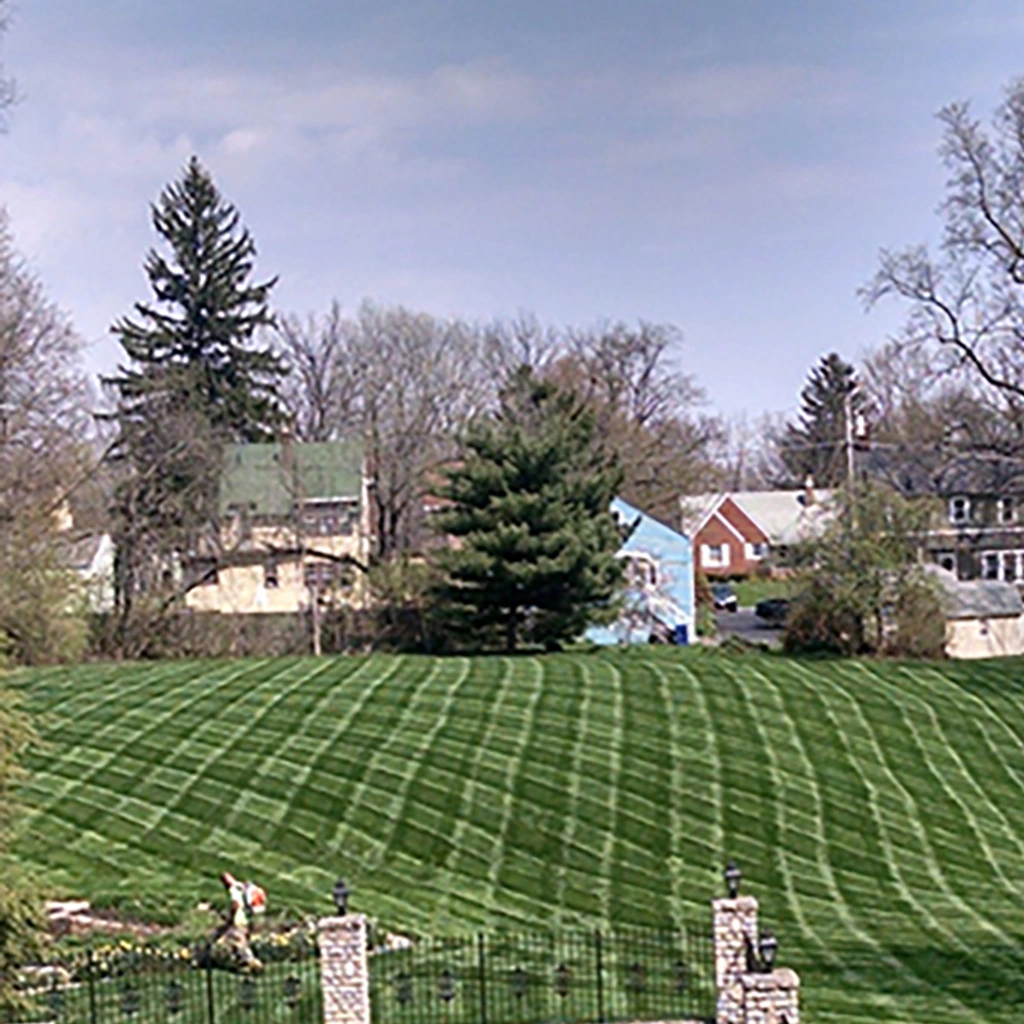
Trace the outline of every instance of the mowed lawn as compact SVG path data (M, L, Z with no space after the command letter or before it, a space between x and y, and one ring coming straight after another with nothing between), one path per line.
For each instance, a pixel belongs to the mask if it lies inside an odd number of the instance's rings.
M413 933L461 933L479 929L706 922L725 861L734 856L781 942L779 961L801 972L807 1021L1005 1022L1024 1020L1024 662L939 666L724 655L705 651L634 651L514 658L373 657L95 666L18 673L8 678L40 718L47 746L33 757L25 798L30 810L15 853L61 893L111 903L130 895L179 907L222 898L217 877L225 868L264 884L272 904L312 914L330 911L331 885L343 875L354 889L353 907Z

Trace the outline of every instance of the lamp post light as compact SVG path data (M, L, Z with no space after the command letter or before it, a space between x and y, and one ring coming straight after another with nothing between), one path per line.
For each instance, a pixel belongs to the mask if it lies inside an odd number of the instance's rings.
M728 895L730 899L734 899L738 896L740 881L742 876L740 870L734 861L730 861L723 872L723 877L727 887Z
M765 973L769 973L772 971L774 962L778 948L778 941L774 935L770 930L766 930L759 936L758 948Z
M351 891L346 883L343 879L339 879L333 889L332 894L337 910L339 916L345 916L348 912L347 905L349 896Z

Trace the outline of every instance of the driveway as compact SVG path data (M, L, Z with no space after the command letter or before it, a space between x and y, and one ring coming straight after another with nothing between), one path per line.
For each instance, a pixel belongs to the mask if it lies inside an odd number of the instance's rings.
M779 647L781 643L781 627L768 625L755 615L753 607L741 607L736 612L716 611L715 617L720 637L724 638L731 634L753 643L767 644L772 647Z

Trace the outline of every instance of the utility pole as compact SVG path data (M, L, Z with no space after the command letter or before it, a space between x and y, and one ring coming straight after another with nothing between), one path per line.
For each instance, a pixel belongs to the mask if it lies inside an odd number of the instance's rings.
M844 395L845 447L846 456L847 478L848 487L852 488L855 482L854 428L853 415L853 399L854 389L850 388Z

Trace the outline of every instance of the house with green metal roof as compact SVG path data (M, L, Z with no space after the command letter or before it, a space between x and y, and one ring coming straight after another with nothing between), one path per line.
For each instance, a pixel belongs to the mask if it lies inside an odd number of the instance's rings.
M197 611L233 614L266 614L311 613L314 619L324 607L342 604L361 606L367 598L365 574L371 548L369 497L361 444L351 441L310 443L292 442L232 445L226 451L219 496L220 532L218 547L194 576L199 582L187 593L188 606Z

